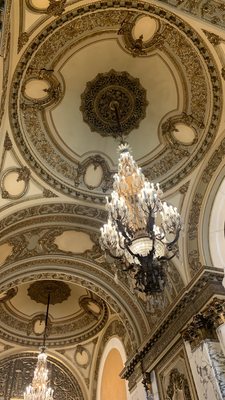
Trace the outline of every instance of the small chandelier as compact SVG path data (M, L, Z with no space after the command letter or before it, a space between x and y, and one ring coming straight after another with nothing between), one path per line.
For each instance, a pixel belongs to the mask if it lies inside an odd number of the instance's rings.
M46 348L45 341L46 343L47 330L48 316L50 300L50 294L48 294L47 311L46 310L45 326L43 340L43 344L41 348L39 353L36 367L34 371L34 376L32 382L32 384L27 387L24 393L24 400L53 400L53 390L48 385L48 377L47 360L47 356L45 352Z
M130 274L136 290L147 296L163 292L166 281L166 267L167 261L173 258L177 252L177 243L181 228L181 218L176 208L161 201L162 192L158 184L151 183L147 180L130 153L128 144L123 142L119 146L120 157L119 158L118 173L114 175L113 191L110 200L106 196L106 208L108 212L108 221L101 229L101 235L100 242L102 249L107 251L112 258L122 260L122 270Z

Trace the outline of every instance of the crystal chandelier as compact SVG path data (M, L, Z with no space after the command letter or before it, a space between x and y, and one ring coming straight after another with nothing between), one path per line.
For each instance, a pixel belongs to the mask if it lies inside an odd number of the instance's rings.
M48 294L47 311L46 310L45 326L43 340L43 344L40 350L41 350L38 356L37 364L34 372L34 376L32 382L32 384L27 387L24 393L24 400L53 400L53 390L48 385L48 377L47 360L47 356L45 352L46 348L45 344L46 340L47 331L48 315L50 300L50 294Z
M111 194L111 199L106 198L106 208L108 212L108 221L101 229L101 235L100 242L102 249L107 251L112 257L123 261L122 266L122 270L128 272L135 283L135 289L143 293L147 296L163 292L166 281L166 263L177 253L177 243L181 228L181 218L176 208L161 201L162 192L158 184L151 183L147 180L130 153L128 144L123 142L119 147L120 154L119 158L118 173L114 175L113 191Z

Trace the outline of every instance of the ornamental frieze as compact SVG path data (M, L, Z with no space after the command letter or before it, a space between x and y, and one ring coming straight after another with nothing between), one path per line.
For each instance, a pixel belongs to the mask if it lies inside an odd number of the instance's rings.
M215 25L219 25L223 28L225 28L225 5L223 0L158 0L161 2L171 6L195 16L202 20L202 19Z
M116 34L128 11L119 8L105 9L107 4L99 3L88 5L86 10L77 8L57 19L57 25L51 24L28 46L21 58L16 69L12 86L10 105L12 112L10 119L13 132L18 145L26 152L28 162L36 173L50 185L66 195L94 202L105 201L98 188L92 189L81 187L74 188L74 180L77 175L76 170L79 164L79 160L71 160L65 153L59 152L46 125L44 130L41 122L42 112L39 106L31 105L28 112L24 109L23 100L19 94L21 88L27 81L29 71L42 71L49 63L49 54L52 54L52 62L48 69L55 70L66 50L71 50L77 44L82 42L82 38L89 35L89 33L96 34L103 29L109 29ZM152 174L153 178L164 179L163 188L166 190L179 183L200 161L214 138L220 113L221 104L218 100L221 92L220 80L212 58L202 39L191 27L167 10L145 3L131 4L131 13L135 15L142 13L152 16L163 24L161 49L162 53L173 61L185 89L183 93L183 112L190 112L199 125L198 138L202 139L193 144L193 150L190 154L179 146L173 152L164 144L164 149L152 160L148 160L142 168L147 171L146 177L151 177L150 171L154 171ZM24 110L22 117L26 140L23 135L18 116L18 109L22 106ZM169 168L172 175L168 181L165 176ZM212 104L212 110L206 110L206 104ZM209 82L211 76L212 92L209 91ZM27 139L30 143L30 148L26 147ZM53 95L52 101L58 101ZM53 175L48 171L55 171ZM92 11L91 18L88 12ZM100 11L101 7L105 8Z

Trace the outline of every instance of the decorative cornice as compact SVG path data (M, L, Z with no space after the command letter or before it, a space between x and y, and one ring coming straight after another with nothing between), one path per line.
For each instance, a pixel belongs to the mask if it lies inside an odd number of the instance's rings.
M6 241L8 234L11 238L13 230L15 232L22 229L27 228L31 225L35 225L35 223L48 224L51 222L54 224L59 223L67 225L71 225L78 224L87 226L91 225L92 229L99 229L103 222L105 222L107 218L107 212L103 209L98 209L87 205L73 204L58 202L55 203L43 204L21 210L11 214L0 221L0 240L5 239Z
M212 23L214 25L219 25L223 28L225 28L225 8L223 0L158 0L161 2L174 8L178 9L196 17L202 20Z
M200 313L194 316L192 322L189 324L187 326L182 333L183 338L190 343L192 349L199 345L203 340L210 339L219 340L216 333L216 329L225 322L225 299L214 298L212 302L210 302L204 310Z
M132 375L135 371L137 365L142 362L144 366L144 370L149 370L156 360L166 348L169 348L173 342L181 333L184 327L192 317L204 307L205 303L209 301L216 294L225 296L224 288L222 287L223 271L214 268L204 267L183 291L173 306L170 306L170 311L155 330L150 336L144 345L127 363L122 373L122 377L126 379L132 380Z

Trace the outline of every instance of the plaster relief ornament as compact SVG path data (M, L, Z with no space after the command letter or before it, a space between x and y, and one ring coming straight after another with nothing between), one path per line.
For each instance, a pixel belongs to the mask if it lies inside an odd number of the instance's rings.
M148 102L146 97L146 91L141 85L139 79L133 77L125 71L121 72L111 70L106 73L99 73L93 80L88 82L84 91L81 96L81 105L80 109L83 115L83 119L89 126L91 130L100 133L103 137L110 136L117 137L122 134L126 135L139 126L141 120L145 118ZM118 123L115 112L114 102L118 104L120 127L120 132L118 132Z

